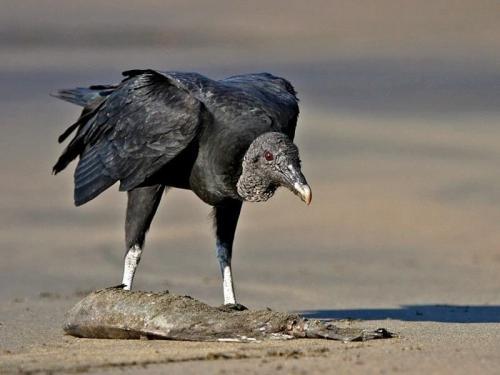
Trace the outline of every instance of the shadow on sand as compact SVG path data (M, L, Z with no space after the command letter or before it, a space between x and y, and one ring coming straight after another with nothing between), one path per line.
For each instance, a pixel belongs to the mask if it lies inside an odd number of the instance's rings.
M298 313L307 318L322 319L346 319L377 320L390 319L406 321L438 322L451 323L500 323L500 306L476 305L477 306L453 305L404 305L399 308L378 309L316 310L309 310L299 311Z

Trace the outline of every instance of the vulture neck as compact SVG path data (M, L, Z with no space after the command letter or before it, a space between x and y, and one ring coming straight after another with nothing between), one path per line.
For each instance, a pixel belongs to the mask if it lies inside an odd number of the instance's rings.
M237 189L238 195L246 201L253 202L259 202L266 201L273 196L276 189L275 185L271 183L267 177L253 168L249 168L248 164L243 161L243 171L237 183Z

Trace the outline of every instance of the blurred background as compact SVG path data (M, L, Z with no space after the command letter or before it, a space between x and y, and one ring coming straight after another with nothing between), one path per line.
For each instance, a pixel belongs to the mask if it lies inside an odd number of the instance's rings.
M116 186L80 209L72 205L72 167L54 178L50 169L62 150L56 137L79 116L79 108L48 96L54 89L118 82L122 71L133 68L196 71L214 78L240 73L265 71L284 76L294 84L302 103L296 142L301 150L303 169L315 196L309 208L285 190L265 204L245 204L241 217L234 250L235 281L240 302L250 306L271 306L284 309L371 308L427 303L500 304L500 167L500 3L496 1L384 1L98 1L26 0L0 2L0 301L54 292L63 295L117 284L121 281L126 194L117 193ZM172 190L164 198L150 232L136 280L136 288L189 294L214 304L223 302L208 206L188 191Z

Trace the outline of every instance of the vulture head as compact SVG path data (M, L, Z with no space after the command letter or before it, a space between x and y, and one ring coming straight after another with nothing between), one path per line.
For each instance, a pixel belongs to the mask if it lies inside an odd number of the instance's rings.
M242 173L237 183L237 190L239 195L246 201L256 202L268 200L274 193L277 188L281 186L286 187L303 200L306 204L310 204L312 197L311 190L304 177L301 170L298 148L286 135L276 132L268 132L255 139L251 144L245 154L242 165Z

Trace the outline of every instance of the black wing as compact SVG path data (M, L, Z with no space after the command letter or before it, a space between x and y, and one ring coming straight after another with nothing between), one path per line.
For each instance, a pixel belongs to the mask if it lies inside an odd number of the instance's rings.
M75 172L75 205L81 205L92 199L119 180L121 190L129 190L139 185L156 172L188 146L198 132L202 116L202 104L195 98L165 75L149 71L132 71L123 73L128 76L93 112L89 113L79 126L78 132L61 156L54 168L55 173L60 172L72 159L81 156Z
M220 82L236 86L244 90L244 92L259 100L259 108L267 114L272 120L273 126L272 131L278 131L284 133L293 141L299 113L298 99L295 90L290 82L281 77L275 76L269 73L256 73L252 74L247 74L228 77Z
M226 126L237 126L245 131L249 131L253 128L260 130L282 132L293 140L299 112L298 100L295 90L290 82L283 78L267 73L258 73L238 75L215 81L197 73L173 72L158 72L166 76L179 86L184 88L203 103L214 115L219 120L225 122Z

